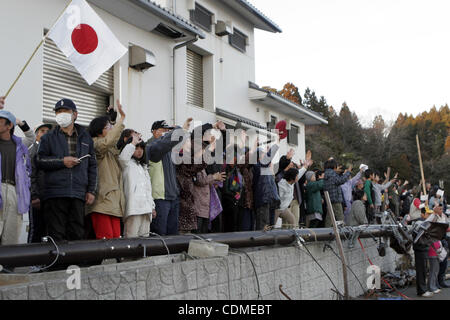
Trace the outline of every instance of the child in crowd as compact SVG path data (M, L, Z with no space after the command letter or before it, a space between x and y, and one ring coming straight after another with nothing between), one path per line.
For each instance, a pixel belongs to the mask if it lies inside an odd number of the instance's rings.
M294 221L295 217L289 209L289 207L294 197L294 184L298 181L299 177L299 170L295 168L291 168L285 172L282 179L278 184L279 195L280 199L280 208L275 210L275 224L280 216L286 222L288 227L294 227Z
M152 197L152 188L150 178L145 160L145 144L142 140L140 135L132 130L128 129L123 132L118 144L118 148L121 152L119 157L119 161L123 170L124 191L126 200L126 207L124 215L124 236L127 238L133 238L143 236L148 236L150 231L150 226L152 219L156 217L155 204Z

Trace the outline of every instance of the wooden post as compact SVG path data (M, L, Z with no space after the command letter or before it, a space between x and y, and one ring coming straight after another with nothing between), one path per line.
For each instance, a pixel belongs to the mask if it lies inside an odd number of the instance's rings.
M18 81L21 77L24 72L39 49L47 38L50 31L42 38L42 39L38 45L33 52L31 56L26 63L13 83L5 95L5 99L6 99ZM66 5L66 6L62 12L58 17L58 18L54 23L50 29L50 30L54 28L53 27L58 21L72 2L72 0Z
M419 139L418 135L416 135L417 146L418 150L418 154L420 167L421 173L422 183L423 191L424 195L427 195L426 189L426 185L425 180L423 166L421 154Z
M341 240L339 231L336 224L335 215L332 206L328 191L325 191L324 193L327 204L328 212L330 215L333 226L335 236L341 259L343 269L344 291L344 299L347 300L349 299L348 286L347 269L347 265Z

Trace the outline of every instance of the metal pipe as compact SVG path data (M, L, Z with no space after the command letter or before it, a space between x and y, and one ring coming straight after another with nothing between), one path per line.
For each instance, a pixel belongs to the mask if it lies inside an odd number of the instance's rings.
M307 242L324 241L330 241L335 239L333 229L329 228L323 229L305 229L244 232L197 235L184 235L174 236L137 238L66 242L57 243L58 249L52 243L0 246L0 265L11 268L28 266L49 265L54 261L59 250L57 264L65 264L96 263L104 259L123 258L137 258L147 256L167 255L166 245L171 255L187 251L190 241L199 237L229 245L232 248L256 247L278 245L292 245L296 240L296 233ZM392 235L392 231L387 226L364 226L359 236L363 238L387 236ZM340 230L340 237L348 239L352 233L350 229Z
M172 57L173 61L172 70L172 120L174 127L176 124L176 120L177 122L176 115L176 99L175 78L176 74L175 69L176 60L175 55L175 51L179 49L197 41L198 41L199 38L196 34L195 38L192 39L177 45L173 48L173 52Z

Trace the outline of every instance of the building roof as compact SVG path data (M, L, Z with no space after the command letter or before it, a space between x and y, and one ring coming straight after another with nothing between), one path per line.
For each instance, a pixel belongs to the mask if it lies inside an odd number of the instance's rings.
M236 122L240 122L249 126L264 130L268 130L268 128L255 121L241 116L225 110L224 109L216 108L216 114L218 115Z
M145 6L161 18L165 19L184 29L193 33L194 34L199 36L199 38L204 39L206 35L202 31L193 24L179 15L175 14L169 10L150 0L128 0L137 4L142 4Z
M250 100L260 103L267 106L273 110L279 111L290 116L294 119L298 119L305 124L309 125L328 124L328 121L320 114L312 110L308 109L301 105L295 103L285 98L278 94L268 90L261 88L253 82L249 82L249 96Z
M248 20L252 22L256 28L267 31L277 33L281 33L282 31L280 27L274 22L265 15L247 0L220 0L243 16Z
M151 31L162 31L162 33L172 38L182 40L188 36L190 37L197 36L202 39L206 37L204 33L194 25L182 17L162 7L153 1L149 0L87 0L91 3L117 17L144 30ZM163 23L166 26L162 27Z

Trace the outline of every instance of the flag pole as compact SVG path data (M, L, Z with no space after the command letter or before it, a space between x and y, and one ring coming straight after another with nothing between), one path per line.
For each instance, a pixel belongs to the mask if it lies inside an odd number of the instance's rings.
M7 92L5 96L6 99L24 72L39 49L47 38L49 32L47 32L42 39L22 69L16 79L11 86ZM66 10L70 5L73 1L71 0L66 6L59 16L50 29L50 31L53 27L59 20Z
M426 188L424 174L422 159L421 154L419 139L418 135L416 135L416 139L418 151L419 159L420 168L421 172L422 184L424 195L426 195Z

